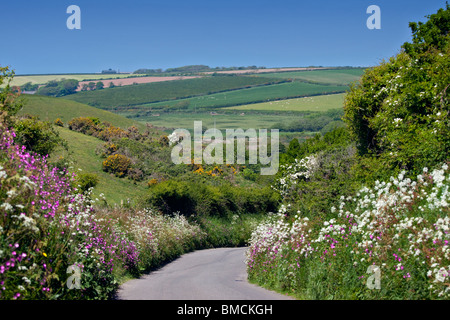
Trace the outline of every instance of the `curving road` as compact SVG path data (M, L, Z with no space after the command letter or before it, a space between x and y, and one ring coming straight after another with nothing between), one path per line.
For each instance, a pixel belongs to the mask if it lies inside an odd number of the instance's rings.
M273 292L249 283L247 277L244 252L247 248L219 248L195 251L184 255L156 271L150 273L138 279L131 280L123 284L117 292L117 299L122 300L291 300L291 297Z

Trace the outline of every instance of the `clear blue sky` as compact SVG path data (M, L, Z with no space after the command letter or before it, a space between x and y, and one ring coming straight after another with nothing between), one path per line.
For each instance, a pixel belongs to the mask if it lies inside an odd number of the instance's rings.
M203 64L211 66L247 66L286 67L318 65L327 66L371 66L398 53L402 43L411 39L408 23L412 21L426 21L426 16L445 6L445 0L349 0L345 1L311 0L160 0L40 0L16 1L1 1L0 6L1 43L0 65L12 67L19 74L100 72L109 68L122 71L133 71L139 68L167 68L195 64ZM81 30L70 30L66 27L67 7L74 4L81 8ZM366 13L367 6L375 4L381 8L381 30L369 30L366 26L366 21L370 15Z

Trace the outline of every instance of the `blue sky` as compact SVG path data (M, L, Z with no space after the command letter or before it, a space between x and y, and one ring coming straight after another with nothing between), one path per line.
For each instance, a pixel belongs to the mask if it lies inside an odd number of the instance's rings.
M19 74L100 72L105 69L111 68L122 72L133 71L139 68L167 68L195 64L203 64L211 66L247 66L251 65L271 67L334 66L366 66L375 65L399 52L401 44L412 39L408 23L412 21L426 21L426 16L445 6L445 0L369 0L330 1L326 0L182 0L120 0L57 0L23 1L3 1L0 5L2 40L0 55L0 65L9 66ZM69 30L66 25L68 5L79 5L81 12L81 30ZM381 30L369 30L365 24L370 15L365 12L369 5L378 5L381 10Z

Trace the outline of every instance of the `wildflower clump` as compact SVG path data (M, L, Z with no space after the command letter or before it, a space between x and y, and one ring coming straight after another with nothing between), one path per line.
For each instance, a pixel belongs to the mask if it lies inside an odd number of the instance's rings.
M50 167L43 157L26 151L25 147L20 147L14 143L15 132L5 128L2 123L0 138L0 281L0 299L51 299L63 297L68 298L104 298L109 296L116 286L111 272L116 260L134 260L135 256L123 256L124 251L133 252L133 245L129 241L115 242L115 234L107 224L95 220L92 214L93 208L88 196L74 193L70 185L75 177L64 170ZM89 275L90 283L85 282L79 290L70 291L66 285L67 276L66 269L73 265L77 265L85 275ZM126 247L121 251L113 248Z
M293 213L287 205L281 207L277 215L272 215L254 230L247 253L247 267L250 279L287 290L314 299L334 298L339 299L372 298L395 299L401 298L416 299L450 299L450 249L449 244L450 238L449 199L450 174L447 162L430 172L426 167L415 181L406 177L405 171L385 182L376 181L373 188L364 187L353 196L341 197L339 206L330 208L327 219L305 217L301 212ZM381 285L379 289L370 288L370 275L368 271L378 267Z

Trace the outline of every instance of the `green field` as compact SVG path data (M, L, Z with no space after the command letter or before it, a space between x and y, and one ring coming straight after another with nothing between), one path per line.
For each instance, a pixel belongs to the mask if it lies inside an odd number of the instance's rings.
M215 123L216 128L223 130L229 128L240 128L244 129L253 128L271 128L275 123L290 121L303 115L299 113L282 112L284 113L277 114L261 112L253 112L243 115L242 112L230 111L225 112L219 111L217 115L213 115L209 112L175 112L165 112L156 117L155 116L132 118L138 121L144 121L158 127L163 127L167 128L167 132L171 132L173 129L180 128L184 128L189 130L193 129L194 121L202 121L204 126L208 128L213 128Z
M263 77L243 76L213 76L201 78L150 83L127 86L122 87L108 88L102 90L86 91L66 96L65 98L101 108L109 109L119 106L129 106L148 103L210 94L216 92L228 91L248 87L264 85L282 81L284 79L275 79Z
M282 79L288 79L301 80L310 82L326 84L335 85L348 85L353 82L358 80L362 75L365 69L355 68L350 69L336 69L326 70L304 71L283 72L277 73L270 73L270 77Z
M234 110L247 111L251 110L258 111L324 111L332 109L342 108L343 106L345 94L334 94L328 95L313 96L294 99L281 100L261 103L252 104L223 108L223 110Z
M29 82L33 84L44 84L52 80L58 81L62 79L74 79L79 81L88 80L114 79L121 78L126 78L132 76L141 76L143 75L123 74L104 74L98 73L100 74L71 74L37 75L18 75L14 76L13 81L12 79L11 85L16 86L21 86Z
M60 98L32 95L22 95L24 102L24 107L20 110L19 115L30 114L39 116L40 120L48 121L52 122L58 118L59 118L65 123L76 117L85 116L96 117L103 121L107 121L118 127L127 128L134 125L141 129L145 128L144 124L122 117L110 112L73 101Z
M135 107L142 111L153 109L160 109L168 106L172 107L181 104L188 105L190 110L195 110L198 108L216 108L243 105L254 103L271 101L290 98L336 93L344 93L348 88L347 86L334 86L322 85L300 82L286 82L288 83L277 84L261 87L257 87L226 92L207 95L192 98L148 104Z

